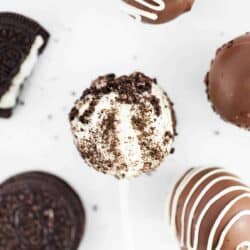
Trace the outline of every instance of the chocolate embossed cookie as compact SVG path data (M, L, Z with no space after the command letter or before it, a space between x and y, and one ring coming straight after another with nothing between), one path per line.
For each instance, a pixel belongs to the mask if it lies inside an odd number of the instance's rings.
M8 249L12 250L16 249L25 250L76 250L78 247L84 232L85 220L85 212L79 197L72 189L69 185L59 178L49 174L40 172L28 172L13 177L4 182L0 188L0 250L4 250Z
M15 107L20 89L24 81L31 73L39 56L45 48L49 38L48 32L36 22L28 18L18 14L4 12L0 12L0 117L4 117L6 118L11 116L13 108Z

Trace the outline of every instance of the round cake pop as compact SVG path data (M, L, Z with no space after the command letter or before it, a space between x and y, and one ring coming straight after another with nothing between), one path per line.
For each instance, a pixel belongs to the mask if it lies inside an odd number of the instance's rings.
M171 194L169 214L170 214L170 222L173 229L176 234L181 246L181 250L241 250L250 249L250 189L242 182L240 178L230 173L223 169L214 167L215 168L194 168L187 171L181 179L176 184Z
M157 85L156 80L137 72L127 76L117 77L113 74L102 76L93 82L90 88L84 91L80 99L76 101L75 105L70 113L70 121L72 130L78 150L89 165L98 171L115 176L118 178L128 178L152 171L159 167L165 156L173 152L172 145L175 135L175 117L171 102L165 92Z
M250 127L250 35L246 34L231 41L224 45L218 50L215 58L212 63L211 68L206 78L207 90L208 96L212 104L214 109L223 119L241 127L249 129Z
M194 0L121 0L126 3L122 4L122 9L131 16L137 20L152 24L159 24L167 22L188 11L191 10Z

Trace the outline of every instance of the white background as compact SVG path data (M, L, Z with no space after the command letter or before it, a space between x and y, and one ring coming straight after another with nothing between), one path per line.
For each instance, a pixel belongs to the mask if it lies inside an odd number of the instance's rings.
M0 120L0 177L2 181L11 175L27 170L43 170L57 174L73 185L83 199L87 213L87 225L86 232L80 250L153 250L180 249L168 229L166 215L166 197L173 183L186 168L192 166L224 166L249 180L250 176L249 154L250 150L250 133L222 121L212 110L207 100L203 80L216 49L223 43L250 30L249 0L197 0L192 11L170 23L158 26L153 26L138 24L128 17L119 12L119 0L3 0L0 4L1 11L16 11L34 18L46 27L52 34L49 46L40 60L33 75L27 82L21 97L26 104L17 108L13 118L9 120ZM102 74L113 72L118 74L126 74L136 70L142 71L150 76L157 77L161 86L166 90L174 103L178 119L178 129L179 135L175 143L176 153L168 158L159 170L151 176L139 177L129 183L128 206L128 217L124 218L128 232L125 236L122 225L119 193L119 182L111 177L102 175L84 165L73 144L68 122L67 115L74 101L89 84L91 80ZM125 243L127 236L131 238L131 245Z

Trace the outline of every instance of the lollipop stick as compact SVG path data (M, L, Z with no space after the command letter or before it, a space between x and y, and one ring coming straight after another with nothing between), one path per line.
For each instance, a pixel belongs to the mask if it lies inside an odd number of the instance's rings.
M121 217L122 230L123 240L123 246L124 250L134 250L133 241L132 237L131 236L131 230L129 220L130 222L129 213L128 195L129 193L129 181L125 180L121 180L119 185L120 191L120 197Z

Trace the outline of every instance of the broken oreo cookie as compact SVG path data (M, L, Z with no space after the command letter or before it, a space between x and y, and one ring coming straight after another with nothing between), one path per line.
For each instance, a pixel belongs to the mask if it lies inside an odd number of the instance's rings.
M24 81L31 73L39 56L43 51L47 44L49 37L49 33L41 26L33 20L15 13L0 12L0 85L0 117L7 118L11 116L13 108L15 107L21 87Z
M0 250L13 249L32 250L30 249L43 250L77 250L84 232L85 220L85 214L84 209L79 197L71 187L62 180L55 176L46 173L38 172L28 172L12 177L4 182L0 187Z

